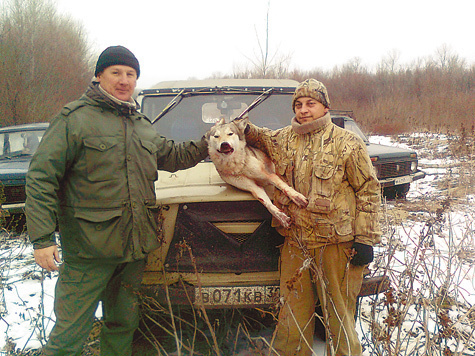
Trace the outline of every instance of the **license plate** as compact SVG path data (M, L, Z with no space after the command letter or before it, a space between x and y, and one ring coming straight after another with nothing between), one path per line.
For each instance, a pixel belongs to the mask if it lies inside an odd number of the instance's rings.
M394 181L395 185L398 185L412 182L412 178L409 176L404 176L406 177L396 178Z
M204 306L255 306L267 304L273 304L277 302L279 297L280 286L248 286L244 287L209 287L195 288L195 304L202 302Z

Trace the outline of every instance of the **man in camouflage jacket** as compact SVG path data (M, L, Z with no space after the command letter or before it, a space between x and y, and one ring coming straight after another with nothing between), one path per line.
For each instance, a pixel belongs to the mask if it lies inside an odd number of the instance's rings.
M299 84L294 94L292 104L295 115L290 126L274 131L250 125L246 137L248 143L265 151L275 163L276 171L288 184L308 198L308 206L300 207L294 203L281 191L275 189L274 204L293 219L289 230L277 225L277 230L286 238L282 248L280 265L282 302L274 347L282 355L311 355L315 322L314 317L317 298L322 307L327 334L328 355L360 355L362 351L355 329L355 319L356 299L361 287L364 267L373 260L373 245L380 240L379 218L380 196L380 186L364 143L356 135L333 124L329 112L330 103L327 91L323 84L311 78Z
M177 144L159 135L145 116L137 112L138 105L132 97L140 71L139 63L131 51L121 46L114 46L106 49L99 57L95 74L96 78L81 98L65 106L52 121L31 162L26 185L26 210L28 231L34 247L35 261L46 270L57 270L60 260L54 233L58 221L64 262L59 267L60 273L56 288L55 301L56 324L43 351L43 355L79 355L91 328L98 302L102 301L104 323L101 334L101 355L131 355L132 337L139 323L137 290L140 286L147 253L160 246L156 216L154 183L157 178L157 169L172 171L192 167L207 156L207 145L204 139Z

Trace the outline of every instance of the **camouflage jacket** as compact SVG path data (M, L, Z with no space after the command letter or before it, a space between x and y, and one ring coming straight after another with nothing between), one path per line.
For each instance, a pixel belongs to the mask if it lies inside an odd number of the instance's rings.
M55 243L52 236L58 220L64 258L90 258L113 259L117 261L129 261L143 258L151 250L159 247L156 203L154 183L158 177L157 168L171 172L193 166L208 155L206 140L176 144L157 133L146 117L132 108L116 105L92 87L78 100L66 105L58 116L53 119L32 160L26 179L26 210L28 231L35 248L48 247Z
M309 201L307 208L300 208L277 188L274 193L274 203L292 218L293 223L289 229L277 228L282 235L290 237L299 237L312 249L328 243L337 243L354 240L369 245L379 242L381 234L379 224L380 195L381 189L365 146L361 139L354 134L335 125L331 121L330 114L306 125L299 125L294 117L292 125L276 131L258 127L251 124L246 136L248 143L266 152L275 164L277 174L292 187L307 197Z

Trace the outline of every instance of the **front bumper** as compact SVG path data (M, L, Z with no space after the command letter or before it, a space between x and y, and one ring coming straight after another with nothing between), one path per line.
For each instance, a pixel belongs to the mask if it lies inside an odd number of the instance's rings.
M421 171L422 170L417 170L416 172L408 175L397 177L387 178L378 180L383 188L389 187L406 184L410 183L417 180L422 179L426 176L425 172Z
M218 294L209 296L209 299L220 298L213 303L206 300L203 306L207 309L242 308L253 308L257 307L266 308L270 308L278 302L279 298L279 283L277 279L271 284L256 286L256 284L232 285L211 288L201 287L188 283L182 280L167 286L163 284L142 284L141 292L145 296L153 300L163 306L169 305L178 306L201 306L200 301L197 297L202 291L202 289L214 289ZM363 280L362 286L358 297L362 297L374 295L387 291L390 286L389 278L384 275L379 276L366 276ZM238 302L235 297L232 302L226 303L225 297L236 293L236 290L243 290L242 296L245 296L247 292L252 297L240 298ZM267 295L263 297L256 298L256 290L260 288L265 288ZM234 289L227 295L223 292L234 287Z
M9 217L13 215L16 215L25 214L25 203L18 203L16 204L4 204L0 205L0 209L2 212L4 217Z

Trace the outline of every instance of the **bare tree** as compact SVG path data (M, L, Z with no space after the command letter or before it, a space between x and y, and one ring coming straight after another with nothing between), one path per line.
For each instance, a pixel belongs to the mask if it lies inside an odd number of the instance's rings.
M388 52L387 56L384 57L381 62L378 66L377 71L380 72L392 74L395 74L399 68L399 62L401 53L399 50L393 49L392 51Z
M466 65L465 61L459 57L459 55L453 53L452 49L446 44L444 44L436 50L435 59L436 65L441 69L445 71L451 71L458 70L462 68Z
M282 55L277 50L273 53L270 52L269 45L269 28L270 6L270 0L268 2L266 18L266 23L265 38L263 42L259 37L257 29L255 28L257 43L259 52L254 54L254 57L246 57L251 64L251 68L247 67L243 68L235 65L234 77L241 78L286 78L289 73L289 69L291 61L291 55Z
M88 47L82 27L68 18L58 15L54 6L50 0L9 0L4 6L0 20L0 113L3 125L47 121L67 102L77 98L84 90L93 74L88 53Z

